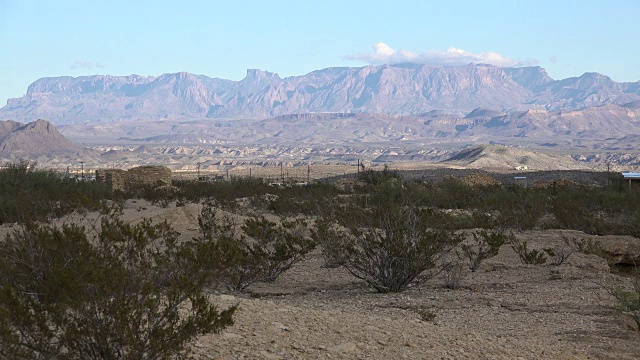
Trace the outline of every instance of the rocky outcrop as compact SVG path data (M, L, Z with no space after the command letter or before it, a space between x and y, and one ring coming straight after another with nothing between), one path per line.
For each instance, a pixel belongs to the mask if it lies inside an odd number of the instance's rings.
M627 267L635 267L640 266L640 239L629 236L600 236L593 238L598 247L599 250L610 266Z

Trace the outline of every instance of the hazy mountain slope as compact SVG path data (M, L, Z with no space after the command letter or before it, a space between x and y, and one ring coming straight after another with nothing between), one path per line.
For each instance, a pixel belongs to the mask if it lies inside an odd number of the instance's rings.
M376 114L330 113L290 114L267 119L215 120L208 119L196 120L147 120L89 124L63 125L59 127L65 136L84 141L101 140L173 144L310 144L363 143L386 143L390 146L398 146L407 141L417 141L431 144L446 141L486 142L495 141L502 142L514 138L522 138L541 144L583 140L587 141L601 141L608 138L623 138L632 134L640 135L640 111L611 104L603 106L574 111L556 111L534 110L505 112L484 108L477 108L466 114L451 114L440 112L430 112L415 116Z
M306 75L281 78L276 74L258 70L248 70L245 78L240 81L217 79L186 73L165 74L157 77L95 75L97 76L46 78L34 82L23 97L9 100L0 111L0 119L15 119L23 121L46 118L57 124L64 124L121 120L154 119L248 118L259 119L294 113L327 112L408 115L422 114L434 110L444 110L449 113L468 112L479 107L494 109L501 112L533 109L560 110L572 110L612 103L623 104L640 100L640 83L616 83L604 75L588 73L580 77L553 81L541 67L502 68L489 65L471 64L467 66L443 67L424 65L385 65L356 68L330 68L314 71Z
M75 145L68 140L49 122L42 120L38 120L34 122L26 124L10 121L0 121L0 157L13 159L24 158L33 158L53 154L59 155L84 152L85 150ZM4 131L9 128L11 131Z
M555 81L547 74L546 70L538 66L533 67L505 68L504 70L508 76L509 76L516 82L529 91L535 93L541 90L546 85Z
M538 110L516 111L507 113L489 118L476 116L470 119L476 120L463 130L466 136L526 137L535 138L541 138L547 136L563 136L575 139L580 138L590 138L623 137L629 134L640 134L640 112L612 104L597 107L593 107L575 111L552 111Z
M545 105L546 109L578 109L595 106L599 106L608 103L623 104L637 100L640 95L640 89L636 89L634 83L618 83L604 75L596 73L586 73L579 77L574 77L552 82L546 83L543 87L537 88L535 104Z

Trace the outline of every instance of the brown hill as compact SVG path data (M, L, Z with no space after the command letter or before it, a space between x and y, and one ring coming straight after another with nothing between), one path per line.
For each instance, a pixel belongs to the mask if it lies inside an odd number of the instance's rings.
M512 169L521 168L527 170L566 170L584 168L587 166L581 164L569 157L563 157L525 150L517 148L499 145L481 145L467 148L457 153L448 159L441 162L445 164L473 168L496 169Z
M26 124L9 120L11 121L0 121L0 157L7 159L30 158L55 154L59 155L63 154L80 153L85 149L75 145L68 140L50 123L44 120L39 120Z

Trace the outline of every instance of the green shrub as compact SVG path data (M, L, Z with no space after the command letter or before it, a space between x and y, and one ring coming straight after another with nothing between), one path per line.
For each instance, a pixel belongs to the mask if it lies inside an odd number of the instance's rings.
M475 272L483 261L497 255L500 247L506 243L512 243L515 239L512 233L508 235L501 231L492 231L480 230L471 233L472 237L472 241L469 243L465 243L461 244L458 256L462 259L469 261L469 269L473 272Z
M308 234L308 225L306 221L302 219L292 219L294 220L283 219L277 224L266 219L263 216L251 218L245 221L242 229L266 255L264 260L265 264L265 272L260 281L272 282L276 280L281 274L289 269L296 263L302 260L309 252L315 248L315 243Z
M78 182L74 179L63 178L58 174L36 168L35 163L24 161L16 163L6 163L4 168L0 170L0 224L12 222L44 221L52 217L58 217L79 210L97 210L101 205L101 201L107 199L114 199L114 196L105 184L84 181Z
M548 256L554 256L554 250L550 248L546 248L542 250L532 249L528 249L527 241L520 241L514 238L511 242L512 249L516 252L520 259L523 264L528 264L539 265L544 264L548 261Z
M640 326L640 278L638 275L638 269L636 268L634 280L631 288L616 287L614 288L606 288L615 299L619 310L623 313L631 316L639 328Z
M331 266L342 266L354 276L363 280L379 292L399 292L405 290L415 281L435 275L425 273L435 268L438 261L446 252L461 241L462 237L449 230L440 230L432 229L429 223L425 222L421 216L423 211L410 204L402 205L390 202L367 209L363 209L357 206L348 206L332 219L324 218L319 220L313 233L315 239L321 245L325 262Z
M189 342L199 335L219 331L231 324L235 306L219 312L202 291L205 279L199 271L189 264L184 247L176 242L176 233L165 223L155 225L145 221L137 225L129 225L113 217L104 218L97 236L89 238L85 229L74 225L66 225L60 228L44 225L27 225L0 242L0 359L168 359L185 353Z
M386 183L390 181L400 181L402 178L397 170L390 170L385 163L383 170L377 171L373 169L369 169L359 172L357 178L365 183L370 185L377 186Z
M458 261L452 260L454 261L445 261L442 266L441 272L441 276L445 287L453 290L458 289L461 285L461 281L466 275L465 268L464 264Z
M213 277L219 280L218 286L222 286L232 291L239 291L258 281L274 281L294 264L302 260L307 253L314 249L315 244L307 234L307 223L302 220L288 220L284 219L278 224L267 220L263 217L254 217L245 221L241 228L244 233L240 232L238 226L230 216L217 214L217 208L211 204L207 204L203 208L199 217L201 236L195 240L193 253L195 258L194 262L200 264L203 268L212 268L217 275ZM210 263L211 259L215 259L215 263Z

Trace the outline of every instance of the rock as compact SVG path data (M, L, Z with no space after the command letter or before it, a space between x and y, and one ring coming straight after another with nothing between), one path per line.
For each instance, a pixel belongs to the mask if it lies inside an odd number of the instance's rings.
M290 330L289 327L288 327L283 324L279 322L271 322L272 326L276 329L284 331L288 331Z
M351 353L356 351L357 347L355 343L351 342L347 342L338 345L331 349L331 350L335 352L346 353Z
M640 331L640 327L638 323L635 318L632 315L624 314L621 317L621 321L623 326L627 329L636 332Z
M262 350L264 351L260 351L259 354L260 355L265 358L268 359L282 359L282 357L276 354L270 353L266 351Z
M610 266L616 265L621 266L636 266L636 264L640 264L640 239L629 236L600 236L591 238L598 244L603 256L607 261Z
M607 260L599 256L590 254L582 256L575 254L569 259L570 264L574 266L579 269L586 270L595 273L601 273L599 272L610 273L610 268ZM578 276L584 273L579 273L575 275Z
M228 301L233 302L231 301L236 301L236 297L232 295L229 295L223 294L219 296L219 299L222 301Z

